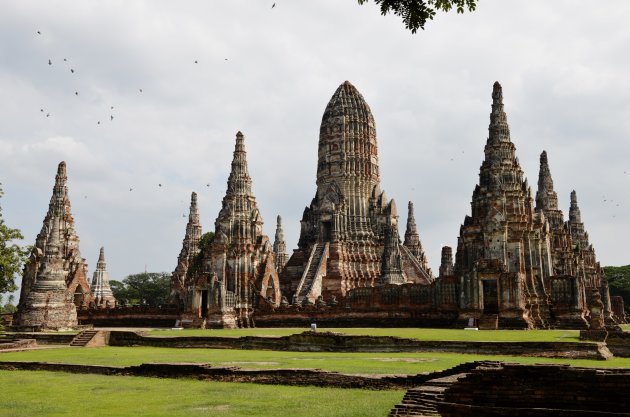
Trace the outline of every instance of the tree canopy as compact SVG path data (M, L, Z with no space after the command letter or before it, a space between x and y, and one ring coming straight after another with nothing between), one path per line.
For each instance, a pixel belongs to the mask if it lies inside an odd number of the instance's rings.
M423 30L427 20L432 20L438 11L448 12L454 8L458 14L464 13L467 9L470 13L476 9L476 4L478 0L374 0L375 4L380 5L381 15L386 15L391 12L401 17L407 29L414 33L419 29ZM358 0L358 4L362 5L368 2L368 0Z
M9 228L2 217L2 210L0 206L0 293L11 292L16 290L15 279L16 275L19 274L26 259L28 249L11 242L17 239L24 239L20 231L21 230ZM4 194L0 186L0 198Z
M613 266L607 266L603 267L604 272L608 280L610 293L612 295L623 296L625 307L630 315L630 265L626 266L621 266L617 267Z
M133 305L140 304L144 304L154 306L165 304L169 294L171 274L166 272L142 272L144 273L133 274L126 277L121 281L111 280L110 285L113 293L119 304L129 304Z

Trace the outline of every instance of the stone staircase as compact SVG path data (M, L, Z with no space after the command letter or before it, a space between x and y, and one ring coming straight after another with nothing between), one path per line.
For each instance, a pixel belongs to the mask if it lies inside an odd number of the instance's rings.
M301 304L308 295L317 276L317 273L323 256L326 251L326 247L327 243L318 243L314 246L312 255L307 269L304 273L297 292L297 302Z
M452 384L468 374L463 373L431 380L418 387L410 389L407 391L401 403L396 405L390 412L389 417L429 417L440 416L436 406L444 399L444 391Z
M494 330L498 329L498 314L483 314L478 320L478 328L481 330Z
M81 347L83 347L87 345L94 337L98 332L97 330L86 330L81 332L71 341L70 346Z

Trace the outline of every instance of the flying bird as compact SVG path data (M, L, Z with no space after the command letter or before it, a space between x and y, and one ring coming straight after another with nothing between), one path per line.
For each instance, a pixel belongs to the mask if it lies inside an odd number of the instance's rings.
M37 34L41 35L41 30L40 32L38 29Z
M162 186L161 182L160 184L158 184L159 187L163 187Z
M110 115L110 121L113 121L114 117L113 115Z
M62 60L65 62L67 62L67 59L65 58Z
M111 106L110 109L113 110L114 108L114 106Z
M139 92L141 93L144 91L141 89L139 89Z
M272 9L275 8L276 4L277 3L273 3L272 8L271 6Z
M130 192L134 190L133 189L131 186L129 189Z
M185 218L186 216L186 214L182 214L182 217Z
M70 70L72 74L73 73L75 72L74 69L71 68Z
M75 91L75 95L78 96L79 94L79 93Z
M47 118L50 117L50 113L47 113L46 116Z
M205 185L208 187L210 187L210 184L208 183Z
M194 63L197 64L198 64L198 60L195 60Z
M48 61L48 65L52 65L52 62L50 58Z
M40 112L44 112L44 111L43 107L41 110L40 108Z
M102 123L99 121L97 121L97 125L100 125Z

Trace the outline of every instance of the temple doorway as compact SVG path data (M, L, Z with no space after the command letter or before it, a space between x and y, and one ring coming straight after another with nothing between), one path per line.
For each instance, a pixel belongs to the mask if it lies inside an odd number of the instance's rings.
M265 298L270 301L274 303L276 302L276 294L274 285L273 281L273 277L270 276L268 280L267 288Z
M204 290L202 291L201 292L201 318L205 318L207 316L208 310L208 290Z
M497 280L482 280L483 290L483 306L484 314L498 314L499 312L498 294L497 287Z
M79 284L76 289L73 296L73 301L76 307L81 307L84 301L85 296L82 288Z
M329 221L325 221L321 223L321 237L323 242L329 242L331 239L331 222Z

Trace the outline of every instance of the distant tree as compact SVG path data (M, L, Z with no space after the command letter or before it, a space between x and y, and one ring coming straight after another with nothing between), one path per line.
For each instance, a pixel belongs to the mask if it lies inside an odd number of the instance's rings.
M110 280L110 286L115 297L119 303L125 302L128 304L144 304L154 306L165 304L169 294L171 274L166 272L154 273L156 272L142 272L144 273L133 274L126 277L121 281Z
M15 298L13 294L10 294L8 298L6 303L3 303L4 298L0 293L0 313L14 313L17 309L15 305L13 303Z
M416 33L418 29L424 30L424 26L428 19L432 21L437 11L450 12L454 7L458 13L464 13L466 9L471 12L476 9L476 4L478 0L374 0L375 4L380 5L381 15L386 15L391 12L398 16L402 17L405 27L413 33ZM358 0L358 4L362 5L368 2L368 0Z
M116 299L118 304L129 303L127 296L125 285L123 282L114 279L110 279L109 283L113 294Z
M621 266L617 267L613 266L607 266L603 267L604 272L608 280L611 295L623 296L625 307L630 315L630 265L626 266Z
M203 251L207 246L213 242L215 234L214 232L207 232L201 235L199 246L200 252L204 252Z
M24 239L20 231L21 230L9 228L4 222L2 215L2 210L0 206L0 293L11 292L16 290L15 279L16 275L20 272L28 254L28 248L24 248L14 243L10 242L17 239ZM4 194L0 186L0 198Z

